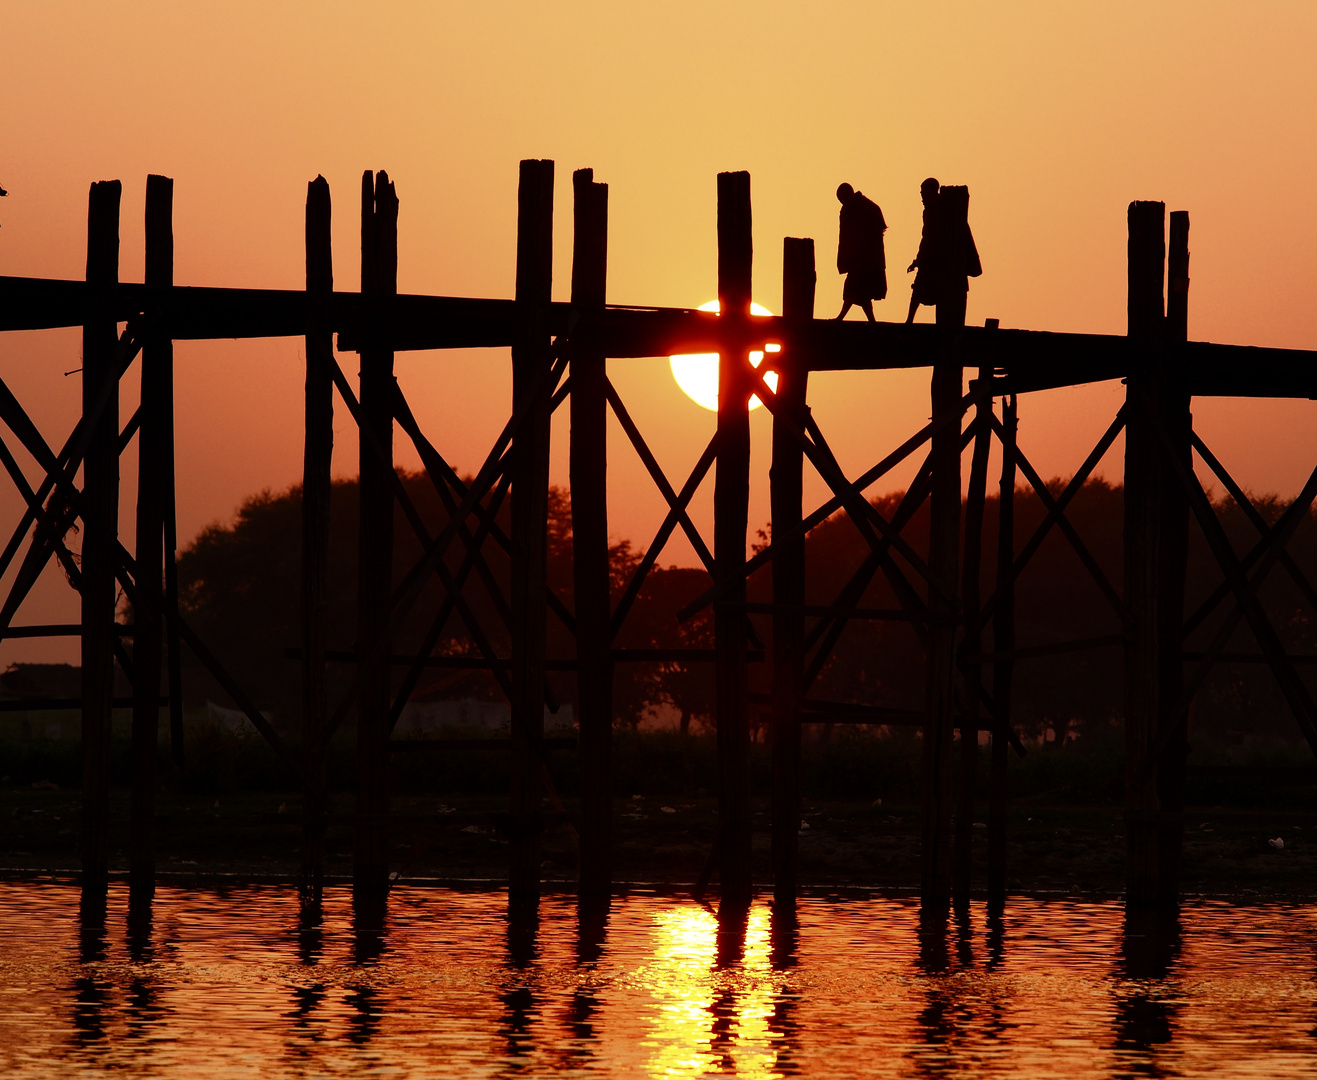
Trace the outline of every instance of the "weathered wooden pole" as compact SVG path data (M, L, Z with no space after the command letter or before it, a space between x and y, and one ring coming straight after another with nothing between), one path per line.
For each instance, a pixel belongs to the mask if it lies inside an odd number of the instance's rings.
M780 414L773 424L770 489L773 548L772 572L774 605L772 646L773 752L772 848L775 918L795 901L798 882L798 835L801 818L800 767L801 742L800 703L803 682L804 620L799 611L805 602L805 537L785 538L802 520L803 452ZM814 242L810 238L785 238L783 252L783 318L792 323L805 323L813 319L816 281ZM779 404L799 421L806 409L808 365L798 349L786 348L776 356Z
M750 385L744 370L748 362L747 338L751 298L752 258L750 174L742 171L717 174L718 289L724 344L720 354L714 513L714 560L717 579L726 584L722 602L715 609L716 722L719 769L718 792L718 843L722 902L735 911L752 901L750 779L745 561L750 459L749 403Z
M1179 791L1186 746L1182 729L1171 737L1144 777L1138 772L1156 744L1182 689L1182 642L1183 598L1188 526L1187 502L1161 446L1156 427L1162 424L1183 464L1191 469L1189 395L1184 391L1176 354L1168 349L1162 290L1165 265L1165 208L1161 202L1133 202L1129 206L1128 334L1139 347L1127 385L1125 496L1125 597L1132 623L1126 648L1126 774L1127 902L1132 905L1171 903L1177 898L1180 823ZM1183 229L1182 280L1187 291L1187 217Z
M960 727L960 753L954 840L953 903L958 911L968 910L972 876L973 823L978 759L979 695L982 679L982 665L978 659L968 659L962 666L965 690ZM965 505L964 552L962 599L966 625L977 624L981 605L980 587L988 460L991 438L992 400L978 403L968 492ZM981 634L977 631L966 636L961 648L968 657L976 657L981 651ZM980 368L980 379L991 378L991 368Z
M360 910L381 904L388 891L388 811L387 743L389 734L390 688L388 655L375 655L388 626L391 596L394 499L391 486L393 431L394 356L390 340L392 300L397 291L397 195L385 172L364 172L362 184L361 283L365 329L360 356L358 635L359 677L357 756L357 824L354 857L354 898Z
M520 163L515 299L518 303L517 339L512 351L513 411L533 402L514 436L510 453L512 602L511 607L512 712L511 751L509 913L513 920L533 916L539 905L543 780L542 747L545 673L547 556L547 494L551 410L544 375L552 361L547 323L552 285L552 224L554 164L551 160L525 160Z
M960 465L960 422L944 428L933 437L930 454L931 476L928 607L933 620L928 639L927 710L924 729L921 912L926 919L943 919L949 907L951 890L953 785L952 751L954 715L955 651L961 496ZM968 189L946 186L941 189L939 216L942 259L946 268L936 307L939 342L931 380L932 415L937 418L957 409L963 392L963 375L960 354L966 306L964 274L954 268L964 265L967 224Z
M612 796L611 606L607 504L607 416L605 356L589 342L588 319L606 305L608 185L594 182L592 169L574 172L574 242L571 288L572 314L581 333L572 341L570 416L570 481L577 658L581 803L579 900L607 908L611 894Z
M303 859L300 890L303 908L318 909L322 898L326 791L324 730L327 708L325 664L333 418L331 305L333 287L330 189L326 180L319 176L308 184L305 218L306 286L307 295L304 462L302 494L302 745L305 776L303 795Z
M988 833L988 910L990 916L998 917L1004 912L1006 893L1006 816L1008 808L1007 767L1011 721L1011 701L1014 663L1010 656L1015 647L1015 593L1013 582L993 613L993 648L998 655L993 672L993 701L995 708L992 733ZM1014 558L1014 538L1016 451L1018 420L1016 397L1012 395L1002 400L1002 460L999 493L996 581L998 588L1011 577Z
M88 304L83 333L82 405L84 418L91 419L108 383L109 396L93 426L85 458L83 495L84 539L93 529L108 539L117 536L119 463L118 444L119 392L115 360L117 341L115 305L118 281L120 181L93 182L89 197L87 266ZM108 876L109 750L111 732L116 584L110 545L84 542L82 551L81 652L83 805L82 844L82 918L87 924L104 921Z
M141 373L138 443L139 456L135 556L139 584L156 596L162 592L164 573L164 543L166 439L172 442L167 401L172 393L173 346L165 323L164 295L173 284L172 179L151 174L147 179L145 207L145 284L149 292ZM154 832L156 768L163 645L162 620L154 603L134 607L131 830L130 841L130 896L134 905L150 904L154 891Z
M1183 647L1184 596L1187 567L1190 506L1170 463L1165 463L1161 554L1159 572L1161 579L1158 616L1159 661L1158 730L1173 722L1175 727L1158 762L1159 833L1158 838L1158 873L1161 898L1168 902L1178 901L1181 851L1184 831L1183 814L1185 770L1189 751L1186 714L1174 719L1171 714L1184 690ZM1170 213L1165 338L1159 397L1165 424L1175 452L1188 472L1192 473L1192 415L1181 346L1187 342L1187 310L1189 279L1189 216L1185 210Z

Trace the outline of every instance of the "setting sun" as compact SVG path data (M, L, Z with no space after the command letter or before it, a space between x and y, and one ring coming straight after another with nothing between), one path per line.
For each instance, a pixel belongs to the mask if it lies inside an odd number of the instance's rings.
M704 408L713 411L717 411L719 374L717 353L673 355L669 358L673 376L679 387L695 402ZM752 315L771 316L772 312L758 303L751 303ZM770 389L776 393L777 377L776 372L768 372L764 380ZM763 360L764 351L755 350L750 353L751 364L757 368ZM719 311L719 300L714 300L699 306L700 311ZM752 396L748 407L752 410L763 405L758 396ZM770 343L765 345L765 352L780 352L780 345Z

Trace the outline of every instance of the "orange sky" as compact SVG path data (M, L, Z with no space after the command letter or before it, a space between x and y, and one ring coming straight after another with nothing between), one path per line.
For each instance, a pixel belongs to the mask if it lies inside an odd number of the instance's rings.
M746 168L753 174L757 301L779 309L782 236L816 237L820 268L817 315L836 313L836 183L846 179L883 205L892 290L878 317L901 319L919 227L918 183L926 174L971 187L971 219L986 272L971 288L968 319L1039 329L1123 333L1125 205L1139 197L1191 212L1191 338L1317 349L1317 212L1310 190L1317 171L1317 8L1314 4L958 2L922 6L850 2L475 4L226 3L9 3L0 17L0 187L0 274L80 278L84 269L87 185L98 178L124 180L122 278L140 281L145 173L175 177L176 279L180 284L301 287L304 185L321 172L333 187L338 287L357 287L357 189L363 168L387 168L401 196L399 285L402 291L509 297L513 283L517 160L529 156L557 160L556 298L567 298L571 243L570 170L589 165L610 187L610 301L693 307L715 294L715 173ZM187 540L261 487L283 488L300 477L300 341L180 344L177 355L180 536ZM510 386L505 353L399 354L398 373L432 439L461 470L475 469L506 415ZM1296 491L1317 456L1313 404L1196 401L1195 417L1208 442L1253 490ZM928 416L926 375L817 375L810 385L815 414L851 473L878 459ZM0 372L56 443L77 417L78 333L61 331L0 336ZM712 432L713 418L680 395L661 361L615 361L611 375L670 473L680 481ZM1021 443L1045 475L1071 473L1121 402L1120 387L1106 385L1028 399L1021 407ZM646 546L663 512L627 447L612 446L613 532ZM767 416L756 412L751 531L767 521ZM17 621L74 617L76 601L52 575ZM340 423L335 472L355 473L355 437ZM54 643L4 643L0 664L61 649ZM555 435L554 481L566 483L565 421ZM126 532L131 532L133 454L124 456ZM16 496L0 494L0 526L7 533L18 513ZM1120 476L1119 444L1103 471ZM684 544L663 561L690 562ZM399 462L417 461L400 439Z

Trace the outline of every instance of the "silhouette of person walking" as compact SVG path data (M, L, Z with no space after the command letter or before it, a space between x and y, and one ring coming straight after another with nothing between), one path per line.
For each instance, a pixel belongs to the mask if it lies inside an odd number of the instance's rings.
M836 320L842 320L853 305L858 305L870 323L876 321L872 301L884 299L887 293L886 267L883 235L887 227L880 206L844 182L838 188L836 194L840 204L837 267L839 273L847 275L843 286L843 305Z
M938 258L937 214L938 208L939 182L934 178L927 178L921 183L920 192L923 205L922 233L917 255L907 269L907 274L919 268L912 286L912 293L906 323L912 323L918 308L921 304L931 306L937 303Z
M922 235L917 255L908 268L907 273L918 270L914 281L906 323L912 323L919 305L943 305L948 309L942 314L954 321L963 319L969 277L981 276L982 268L976 246L967 222L968 189L964 187L941 188L936 178L927 178L921 185L920 191L924 206Z

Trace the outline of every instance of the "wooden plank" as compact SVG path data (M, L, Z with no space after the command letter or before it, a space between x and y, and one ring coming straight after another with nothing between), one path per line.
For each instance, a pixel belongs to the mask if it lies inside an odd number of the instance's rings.
M154 891L155 867L154 849L156 769L163 646L163 622L158 611L146 607L134 612L131 823L129 859L130 898L134 905L150 904ZM135 555L138 571L149 589L163 588L164 566L163 534L166 503L162 467L169 415L166 399L172 392L173 345L163 330L160 308L148 308L142 356ZM165 292L173 283L172 178L149 174L146 186L145 217L145 282L149 288Z
M300 895L304 909L317 912L322 901L324 877L324 829L319 820L327 811L324 727L327 719L326 667L327 589L333 435L332 331L329 320L333 283L331 221L332 211L330 187L321 175L308 184L305 214L305 266L307 297L305 337L304 428L304 460L301 515L302 593L301 649L303 788L304 821Z
M804 534L797 531L803 516L803 453L792 434L774 418L770 480L771 518L774 535L795 534L775 546L772 564L773 602L772 673L773 701L773 757L772 847L775 911L784 913L795 902L798 879L798 836L801 813L800 771L801 731L800 699L803 692L804 662L804 620L806 569ZM816 279L814 240L786 237L783 250L783 315L790 322L813 319ZM779 402L801 422L807 405L808 356L800 348L790 348L776 354Z
M515 920L532 917L539 906L540 876L541 805L544 787L542 765L535 748L542 736L545 677L547 557L547 503L551 400L543 376L552 364L548 324L551 285L554 164L551 160L525 160L520 163L515 297L518 304L519 331L512 353L513 411L527 410L511 447L511 650L512 654L509 914Z
M85 525L112 537L117 536L118 484L118 374L115 365L118 337L114 313L119 261L120 181L93 182L89 194L86 322L83 328L82 402L84 415L92 419L99 405L101 412L88 433L81 507ZM99 924L104 920L108 874L109 752L113 675L113 654L116 593L113 561L105 547L84 542L82 554L81 651L83 802L82 843L82 915L84 922ZM111 388L104 406L100 405L106 386Z
M988 835L988 908L990 916L999 918L1004 911L1006 894L1006 817L1008 809L1007 768L1011 729L1011 702L1014 663L1010 655L1015 651L1014 532L1015 502L1015 450L1018 426L1016 397L1003 398L1001 431L1002 461L999 488L996 589L1002 596L993 614L993 650L1000 655L993 665L993 695L994 701L989 798Z
M582 905L607 906L611 895L612 821L612 685L609 545L607 507L607 379L604 356L593 348L573 342L571 351L570 440L570 479L577 658L577 692L581 789L579 894ZM584 318L603 309L606 297L608 185L594 182L592 169L574 172L574 243L571 288L572 305Z
M359 468L358 648L360 652L357 745L357 812L369 819L357 829L353 869L354 901L377 906L388 892L388 837L384 817L388 812L387 751L390 705L390 668L376 647L387 633L391 598L394 501L392 451L393 351L389 344L388 319L397 281L397 195L386 173L364 173L362 182L361 271L366 331L360 358Z

